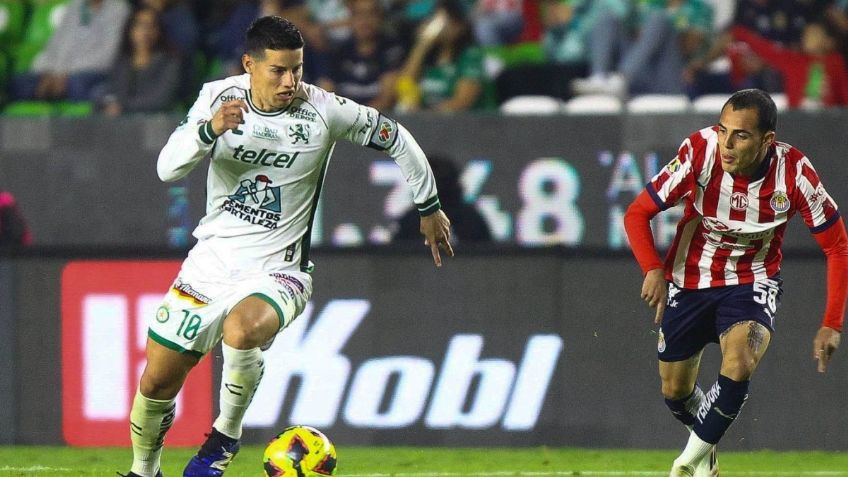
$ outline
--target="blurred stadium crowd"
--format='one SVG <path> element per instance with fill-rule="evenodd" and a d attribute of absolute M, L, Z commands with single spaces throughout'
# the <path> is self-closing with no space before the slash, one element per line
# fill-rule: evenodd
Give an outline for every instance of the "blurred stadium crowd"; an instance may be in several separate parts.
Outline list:
<path fill-rule="evenodd" d="M 273 14 L 291 19 L 301 28 L 307 43 L 304 80 L 385 111 L 409 111 L 596 112 L 615 112 L 648 96 L 647 105 L 685 108 L 722 101 L 731 92 L 744 87 L 760 87 L 774 94 L 781 108 L 814 108 L 848 106 L 848 0 L 133 0 L 0 0 L 0 107 L 4 116 L 120 114 L 184 111 L 193 101 L 201 82 L 241 73 L 242 35 L 254 17 Z"/>

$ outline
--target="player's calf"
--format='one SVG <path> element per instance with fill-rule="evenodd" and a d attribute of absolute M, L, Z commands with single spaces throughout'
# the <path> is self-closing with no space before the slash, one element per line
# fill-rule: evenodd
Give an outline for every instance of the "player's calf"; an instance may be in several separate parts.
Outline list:
<path fill-rule="evenodd" d="M 736 419 L 748 397 L 749 381 L 736 381 L 720 374 L 715 384 L 705 396 L 705 399 L 695 416 L 696 420 L 694 427 L 694 431 L 702 440 L 711 444 L 717 444 L 726 431 Z"/>
<path fill-rule="evenodd" d="M 695 414 L 702 404 L 704 399 L 704 394 L 701 388 L 696 384 L 691 393 L 686 397 L 679 399 L 665 399 L 665 403 L 672 413 L 673 416 L 691 430 L 695 423 Z"/>
<path fill-rule="evenodd" d="M 133 401 L 130 418 L 130 427 L 133 452 L 133 462 L 129 476 L 148 477 L 152 476 L 161 477 L 160 466 L 160 460 L 164 439 L 174 420 L 176 407 L 173 399 L 165 400 L 158 400 L 147 398 L 138 390 Z"/>

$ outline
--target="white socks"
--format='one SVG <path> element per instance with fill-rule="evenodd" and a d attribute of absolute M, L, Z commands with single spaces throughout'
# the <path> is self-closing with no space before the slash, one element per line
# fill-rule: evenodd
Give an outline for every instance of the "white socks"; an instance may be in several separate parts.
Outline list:
<path fill-rule="evenodd" d="M 143 477 L 154 477 L 159 469 L 164 438 L 166 433 L 173 423 L 175 415 L 175 408 L 174 399 L 168 400 L 156 400 L 147 398 L 137 391 L 134 399 L 130 417 L 131 438 L 133 451 L 133 463 L 130 471 Z"/>
<path fill-rule="evenodd" d="M 264 362 L 261 350 L 257 348 L 246 350 L 233 348 L 222 342 L 222 348 L 224 361 L 220 394 L 220 414 L 213 424 L 214 428 L 225 435 L 234 439 L 240 439 L 242 432 L 242 420 L 262 377 L 264 370 Z"/>
<path fill-rule="evenodd" d="M 699 438 L 695 432 L 690 432 L 689 439 L 685 448 L 681 454 L 674 461 L 674 466 L 683 464 L 695 466 L 711 451 L 714 445 Z"/>

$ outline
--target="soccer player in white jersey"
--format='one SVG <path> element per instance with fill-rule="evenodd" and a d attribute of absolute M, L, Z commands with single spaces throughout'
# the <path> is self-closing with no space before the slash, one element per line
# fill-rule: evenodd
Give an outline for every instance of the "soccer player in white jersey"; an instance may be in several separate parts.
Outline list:
<path fill-rule="evenodd" d="M 848 237 L 837 207 L 826 191 L 809 159 L 799 149 L 775 140 L 777 114 L 773 100 L 762 90 L 742 90 L 732 95 L 722 108 L 718 124 L 695 132 L 682 142 L 676 158 L 663 168 L 632 203 L 625 215 L 625 227 L 634 254 L 645 275 L 640 296 L 656 310 L 655 323 L 660 323 L 658 349 L 662 394 L 673 415 L 691 430 L 686 447 L 673 464 L 670 476 L 718 476 L 715 446 L 736 417 L 747 398 L 750 377 L 766 351 L 775 328 L 775 314 L 783 291 L 780 273 L 782 239 L 789 219 L 798 212 L 827 256 L 827 303 L 823 321 L 813 341 L 813 352 L 821 373 L 839 345 L 848 291 Z M 656 251 L 650 225 L 651 218 L 682 200 L 685 209 L 664 265 Z M 708 342 L 720 343 L 722 362 L 717 380 L 705 394 L 696 383 L 703 349 Z"/>
<path fill-rule="evenodd" d="M 440 209 L 434 177 L 420 146 L 403 126 L 374 110 L 301 81 L 304 41 L 295 25 L 280 17 L 258 18 L 247 31 L 243 66 L 248 73 L 205 84 L 185 120 L 177 127 L 160 153 L 157 167 L 162 181 L 181 179 L 209 155 L 206 215 L 193 233 L 199 242 L 191 250 L 148 331 L 147 362 L 132 407 L 130 422 L 134 460 L 128 477 L 161 477 L 160 460 L 164 437 L 174 419 L 175 399 L 191 368 L 221 340 L 224 360 L 220 393 L 220 412 L 205 443 L 184 469 L 184 477 L 221 477 L 239 448 L 242 419 L 265 369 L 261 349 L 301 313 L 312 292 L 309 255 L 311 227 L 324 177 L 336 139 L 343 139 L 388 153 L 395 159 L 411 188 L 421 217 L 420 228 L 437 267 L 441 265 L 440 248 L 452 257 L 449 220 Z"/>

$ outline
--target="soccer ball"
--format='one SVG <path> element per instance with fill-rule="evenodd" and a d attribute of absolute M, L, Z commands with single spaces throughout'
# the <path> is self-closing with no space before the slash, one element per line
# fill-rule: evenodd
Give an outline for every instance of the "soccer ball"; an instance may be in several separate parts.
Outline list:
<path fill-rule="evenodd" d="M 268 443 L 263 456 L 264 469 L 266 477 L 315 477 L 335 475 L 337 460 L 336 450 L 332 442 L 321 432 L 314 428 L 307 426 L 294 426 L 286 429 Z"/>

